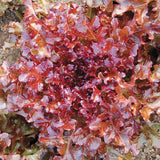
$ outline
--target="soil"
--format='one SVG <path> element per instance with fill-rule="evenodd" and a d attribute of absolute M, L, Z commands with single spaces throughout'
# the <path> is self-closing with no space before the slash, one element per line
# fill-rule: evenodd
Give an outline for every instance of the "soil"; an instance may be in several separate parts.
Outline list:
<path fill-rule="evenodd" d="M 6 41 L 9 36 L 8 32 L 6 31 L 8 30 L 2 30 L 2 26 L 3 27 L 8 24 L 10 23 L 8 22 L 15 21 L 19 21 L 18 17 L 16 15 L 13 11 L 7 10 L 6 10 L 5 14 L 2 16 L 0 16 L 0 64 L 4 63 L 2 62 L 6 60 L 12 65 L 16 60 L 19 56 L 20 54 L 20 50 L 14 49 L 9 49 L 4 51 L 2 48 L 2 47 L 3 46 L 5 39 Z"/>
<path fill-rule="evenodd" d="M 149 141 L 145 144 L 144 145 L 144 146 L 141 150 L 141 151 L 137 157 L 136 156 L 135 160 L 160 160 L 160 150 L 157 149 L 152 147 L 151 142 Z"/>
<path fill-rule="evenodd" d="M 2 48 L 2 47 L 3 46 L 5 39 L 6 41 L 9 36 L 8 32 L 6 30 L 2 30 L 2 26 L 3 27 L 8 24 L 12 21 L 19 21 L 19 19 L 14 12 L 8 9 L 3 16 L 0 16 L 0 64 L 4 63 L 3 62 L 3 61 L 7 61 L 12 65 L 20 55 L 20 50 L 16 49 L 9 49 L 4 51 Z M 151 146 L 151 142 L 149 140 L 144 146 L 141 151 L 139 155 L 134 159 L 139 160 L 160 160 L 160 150 L 156 149 Z M 82 4 L 83 0 L 53 0 L 53 1 L 55 4 L 60 2 L 74 2 L 78 4 Z"/>

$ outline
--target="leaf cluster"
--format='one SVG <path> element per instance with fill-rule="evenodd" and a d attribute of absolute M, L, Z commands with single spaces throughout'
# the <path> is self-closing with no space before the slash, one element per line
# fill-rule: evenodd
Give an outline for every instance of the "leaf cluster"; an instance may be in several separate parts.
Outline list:
<path fill-rule="evenodd" d="M 33 2 L 26 0 L 24 2 L 26 9 L 23 19 L 21 23 L 13 23 L 8 26 L 12 38 L 10 42 L 5 43 L 5 48 L 12 46 L 20 47 L 22 51 L 21 57 L 14 65 L 10 66 L 5 61 L 0 69 L 0 88 L 3 105 L 2 109 L 23 116 L 29 122 L 39 129 L 38 140 L 47 146 L 52 146 L 52 157 L 47 151 L 46 155 L 54 160 L 64 159 L 64 160 L 87 159 L 113 159 L 118 156 L 121 159 L 131 159 L 132 156 L 138 155 L 140 148 L 147 138 L 151 139 L 154 146 L 159 148 L 160 136 L 157 132 L 159 126 L 160 102 L 160 48 L 159 44 L 160 38 L 160 20 L 159 1 L 153 0 L 133 1 L 127 0 L 111 1 L 87 1 L 88 6 L 84 7 L 74 4 L 60 4 L 53 6 L 48 2 L 43 3 Z"/>

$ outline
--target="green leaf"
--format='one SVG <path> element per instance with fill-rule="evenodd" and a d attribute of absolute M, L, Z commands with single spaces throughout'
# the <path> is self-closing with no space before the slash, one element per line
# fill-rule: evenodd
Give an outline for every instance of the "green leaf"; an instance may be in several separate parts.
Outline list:
<path fill-rule="evenodd" d="M 41 150 L 37 151 L 39 150 L 35 150 L 36 152 L 31 155 L 25 155 L 24 154 L 23 159 L 28 160 L 40 160 L 40 158 L 42 154 L 44 151 L 42 148 Z M 28 153 L 32 153 L 29 151 L 28 149 Z"/>
<path fill-rule="evenodd" d="M 152 142 L 153 147 L 158 148 L 160 148 L 160 137 L 157 136 L 153 134 L 150 134 L 150 138 Z"/>
<path fill-rule="evenodd" d="M 160 128 L 160 124 L 158 123 L 150 123 L 150 129 L 151 127 L 150 135 L 149 136 L 152 142 L 152 145 L 157 148 L 160 148 L 160 133 L 159 132 Z"/>
<path fill-rule="evenodd" d="M 146 134 L 141 133 L 140 136 L 139 140 L 138 141 L 138 146 L 136 146 L 140 149 L 143 147 L 144 143 L 148 142 L 147 141 L 147 139 L 145 135 Z"/>
<path fill-rule="evenodd" d="M 26 150 L 23 154 L 24 155 L 31 155 L 35 154 L 38 150 L 38 148 L 34 147 L 36 148 Z"/>
<path fill-rule="evenodd" d="M 2 16 L 7 8 L 8 8 L 8 4 L 6 3 L 2 3 L 0 0 L 0 16 Z"/>
<path fill-rule="evenodd" d="M 132 154 L 130 153 L 132 152 L 130 152 L 126 154 L 121 154 L 119 150 L 118 152 L 118 149 L 116 149 L 113 147 L 108 147 L 108 151 L 110 160 L 117 160 L 121 158 L 121 159 L 126 160 L 134 160 L 134 158 Z"/>
<path fill-rule="evenodd" d="M 160 133 L 159 132 L 160 128 L 160 124 L 158 123 L 147 122 L 144 127 L 143 129 L 145 134 L 146 132 L 146 136 L 150 139 L 151 139 L 153 147 L 158 148 L 160 148 Z"/>

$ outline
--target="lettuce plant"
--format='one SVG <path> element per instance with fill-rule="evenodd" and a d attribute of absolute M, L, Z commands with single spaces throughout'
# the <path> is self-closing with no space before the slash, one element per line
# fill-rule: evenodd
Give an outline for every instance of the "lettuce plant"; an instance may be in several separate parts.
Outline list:
<path fill-rule="evenodd" d="M 1 96 L 3 100 L 3 107 L 10 113 L 15 113 L 24 117 L 28 122 L 32 122 L 36 128 L 39 128 L 38 140 L 46 146 L 50 146 L 54 152 L 51 156 L 47 156 L 54 160 L 99 159 L 130 159 L 134 156 L 137 156 L 143 144 L 147 139 L 151 139 L 153 146 L 159 148 L 160 138 L 158 131 L 159 127 L 160 101 L 160 33 L 160 20 L 159 1 L 146 0 L 140 1 L 136 0 L 132 1 L 128 0 L 90 1 L 85 2 L 90 6 L 82 7 L 75 4 L 67 4 L 49 5 L 50 3 L 45 3 L 41 9 L 45 8 L 46 12 L 39 11 L 40 4 L 29 0 L 25 0 L 26 10 L 21 24 L 17 23 L 13 23 L 8 26 L 12 37 L 11 43 L 21 48 L 22 52 L 22 56 L 14 65 L 10 66 L 5 61 L 0 69 L 0 86 Z M 8 42 L 5 46 L 7 49 Z"/>

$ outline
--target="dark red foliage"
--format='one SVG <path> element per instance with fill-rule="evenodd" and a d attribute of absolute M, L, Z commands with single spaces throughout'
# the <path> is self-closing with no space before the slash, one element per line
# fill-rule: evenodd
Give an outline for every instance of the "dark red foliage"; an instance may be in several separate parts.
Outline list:
<path fill-rule="evenodd" d="M 54 6 L 44 18 L 39 18 L 34 11 L 34 7 L 30 0 L 25 0 L 26 10 L 22 23 L 24 28 L 21 36 L 20 43 L 22 51 L 22 58 L 10 68 L 4 63 L 1 67 L 1 89 L 4 93 L 9 112 L 15 112 L 24 116 L 28 122 L 33 122 L 36 127 L 41 127 L 41 132 L 39 136 L 39 141 L 47 145 L 52 145 L 56 146 L 60 156 L 66 159 L 78 159 L 78 157 L 86 157 L 90 158 L 95 156 L 102 157 L 108 156 L 107 150 L 101 149 L 109 146 L 121 148 L 125 154 L 130 151 L 136 156 L 140 150 L 137 146 L 137 141 L 141 133 L 142 125 L 140 122 L 141 115 L 145 121 L 149 121 L 150 114 L 154 111 L 160 114 L 159 104 L 160 89 L 159 62 L 157 59 L 153 62 L 151 54 L 149 53 L 151 44 L 155 44 L 154 37 L 159 34 L 160 28 L 160 20 L 153 15 L 159 16 L 159 11 L 153 11 L 155 6 L 147 3 L 149 1 L 117 1 L 117 3 L 113 3 L 113 8 L 108 11 L 103 8 L 97 8 L 96 14 L 91 20 L 84 13 L 84 8 L 74 4 L 61 4 Z M 53 160 L 60 159 L 56 155 Z M 155 1 L 157 7 L 160 5 Z"/>

